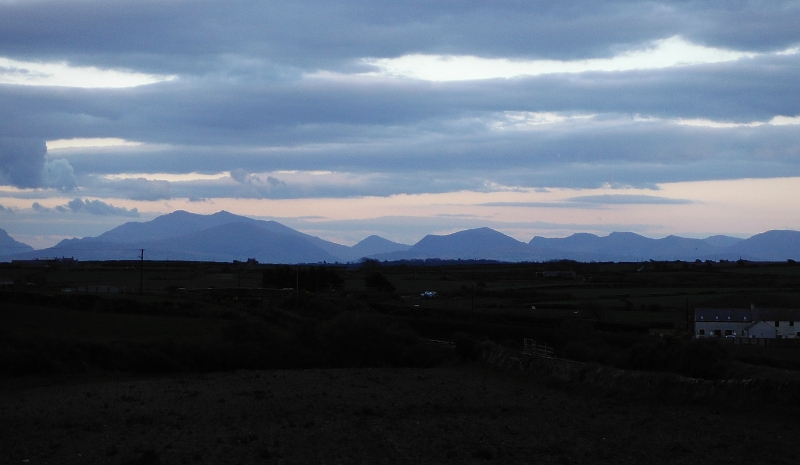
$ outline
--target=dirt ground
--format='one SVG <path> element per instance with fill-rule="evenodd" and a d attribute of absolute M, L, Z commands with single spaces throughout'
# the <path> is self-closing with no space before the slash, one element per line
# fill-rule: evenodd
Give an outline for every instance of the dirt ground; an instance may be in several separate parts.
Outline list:
<path fill-rule="evenodd" d="M 782 415 L 780 405 L 763 412 L 755 405 L 745 409 L 680 405 L 565 390 L 530 375 L 508 372 L 477 363 L 468 365 L 431 369 L 361 369 L 274 371 L 246 371 L 205 375 L 180 375 L 158 378 L 48 381 L 48 386 L 35 386 L 42 381 L 18 380 L 0 382 L 0 463 L 118 463 L 125 464 L 242 463 L 501 463 L 572 464 L 715 463 L 797 463 L 799 430 L 796 416 Z"/>

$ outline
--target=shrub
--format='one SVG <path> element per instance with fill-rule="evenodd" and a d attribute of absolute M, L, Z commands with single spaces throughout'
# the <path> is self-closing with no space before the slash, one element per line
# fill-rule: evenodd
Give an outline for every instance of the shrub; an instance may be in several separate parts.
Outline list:
<path fill-rule="evenodd" d="M 696 378 L 711 379 L 719 379 L 724 378 L 729 371 L 730 367 L 730 357 L 727 351 L 717 342 L 703 339 L 697 339 L 691 341 L 684 345 L 681 356 L 680 372 L 685 375 Z"/>
<path fill-rule="evenodd" d="M 321 341 L 321 350 L 329 354 L 328 365 L 340 367 L 391 366 L 430 366 L 440 360 L 440 356 L 435 349 L 422 343 L 418 335 L 409 329 L 382 317 L 371 315 L 345 313 L 325 323 L 319 328 Z"/>
<path fill-rule="evenodd" d="M 452 334 L 451 338 L 455 344 L 456 351 L 460 357 L 464 360 L 472 361 L 477 359 L 480 354 L 479 348 L 480 342 L 478 339 L 471 335 L 466 333 L 457 332 Z"/>
<path fill-rule="evenodd" d="M 367 275 L 364 279 L 365 286 L 368 288 L 372 288 L 381 291 L 389 293 L 394 292 L 396 288 L 384 275 L 377 271 Z"/>

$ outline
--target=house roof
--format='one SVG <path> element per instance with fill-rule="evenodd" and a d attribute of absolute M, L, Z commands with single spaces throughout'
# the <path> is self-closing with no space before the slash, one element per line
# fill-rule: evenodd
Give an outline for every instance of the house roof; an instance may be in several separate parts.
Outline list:
<path fill-rule="evenodd" d="M 719 321 L 742 322 L 771 321 L 800 321 L 800 309 L 770 308 L 740 309 L 710 308 L 697 308 L 695 311 L 695 322 L 708 322 Z"/>
<path fill-rule="evenodd" d="M 769 324 L 762 320 L 763 321 L 758 321 L 751 324 L 745 327 L 746 330 L 751 330 L 759 326 L 765 326 L 765 328 L 771 330 L 775 330 L 775 328 Z"/>

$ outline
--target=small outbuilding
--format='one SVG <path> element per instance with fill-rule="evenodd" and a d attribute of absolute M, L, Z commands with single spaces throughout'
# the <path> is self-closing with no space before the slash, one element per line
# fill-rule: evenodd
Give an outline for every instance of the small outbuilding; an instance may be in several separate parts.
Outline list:
<path fill-rule="evenodd" d="M 778 333 L 776 328 L 768 323 L 764 321 L 761 321 L 750 324 L 744 331 L 744 337 L 751 338 L 766 339 L 764 338 L 773 339 L 777 338 Z"/>

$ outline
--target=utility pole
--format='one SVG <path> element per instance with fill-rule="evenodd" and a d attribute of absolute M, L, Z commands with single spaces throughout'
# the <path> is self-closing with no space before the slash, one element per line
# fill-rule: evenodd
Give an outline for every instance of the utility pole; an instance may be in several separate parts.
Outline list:
<path fill-rule="evenodd" d="M 140 295 L 144 294 L 143 293 L 143 268 L 144 250 L 146 249 L 140 249 L 141 253 L 140 254 Z"/>
<path fill-rule="evenodd" d="M 690 319 L 689 304 L 688 297 L 686 297 L 685 310 L 685 328 L 687 333 L 690 333 L 690 330 L 692 330 L 692 328 L 690 328 Z"/>

